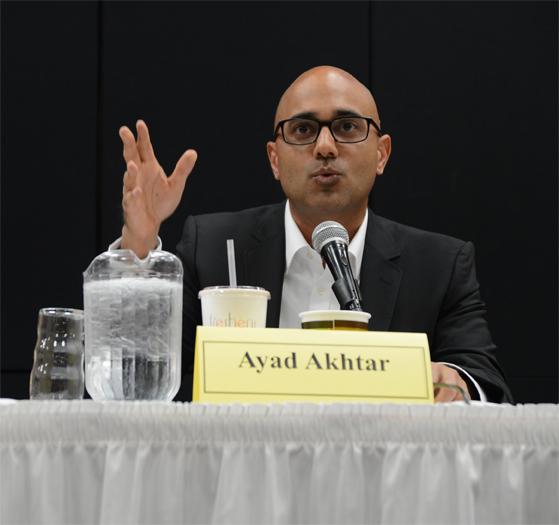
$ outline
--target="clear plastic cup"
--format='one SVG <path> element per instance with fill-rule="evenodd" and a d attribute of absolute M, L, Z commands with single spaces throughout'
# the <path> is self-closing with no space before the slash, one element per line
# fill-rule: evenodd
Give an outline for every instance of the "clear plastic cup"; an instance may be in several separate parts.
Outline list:
<path fill-rule="evenodd" d="M 244 286 L 231 287 L 227 286 L 216 286 L 205 288 L 199 292 L 198 296 L 201 301 L 202 309 L 202 320 L 204 326 L 225 327 L 241 327 L 264 328 L 266 324 L 267 303 L 270 298 L 270 293 L 262 287 Z"/>
<path fill-rule="evenodd" d="M 82 399 L 84 394 L 84 345 L 83 334 L 84 314 L 82 310 L 56 307 L 40 308 L 37 329 L 37 340 L 34 351 L 34 363 L 30 378 L 30 399 L 38 400 Z"/>
<path fill-rule="evenodd" d="M 306 311 L 299 314 L 301 321 L 301 328 L 306 329 L 346 330 L 354 330 L 367 331 L 369 319 L 371 318 L 371 314 L 366 312 L 347 310 L 315 310 L 313 311 Z"/>

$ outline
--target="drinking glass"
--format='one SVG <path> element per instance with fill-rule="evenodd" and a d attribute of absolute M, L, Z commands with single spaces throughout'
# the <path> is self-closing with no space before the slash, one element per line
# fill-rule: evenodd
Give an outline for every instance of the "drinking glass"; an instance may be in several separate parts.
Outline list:
<path fill-rule="evenodd" d="M 34 362 L 30 380 L 30 398 L 36 400 L 82 399 L 84 394 L 84 346 L 83 323 L 83 310 L 50 307 L 40 309 L 37 330 L 37 340 L 34 351 Z"/>

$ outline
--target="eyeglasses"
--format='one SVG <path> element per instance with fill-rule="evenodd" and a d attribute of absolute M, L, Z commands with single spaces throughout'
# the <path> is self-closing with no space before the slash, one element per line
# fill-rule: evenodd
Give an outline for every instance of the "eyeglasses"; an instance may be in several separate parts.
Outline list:
<path fill-rule="evenodd" d="M 366 140 L 368 137 L 370 125 L 374 127 L 378 135 L 382 135 L 379 127 L 372 118 L 357 116 L 347 116 L 333 119 L 329 121 L 322 121 L 310 118 L 293 118 L 280 121 L 275 128 L 274 137 L 275 141 L 280 131 L 283 139 L 287 144 L 296 145 L 307 145 L 315 142 L 324 126 L 328 127 L 335 141 L 341 143 L 356 143 Z"/>

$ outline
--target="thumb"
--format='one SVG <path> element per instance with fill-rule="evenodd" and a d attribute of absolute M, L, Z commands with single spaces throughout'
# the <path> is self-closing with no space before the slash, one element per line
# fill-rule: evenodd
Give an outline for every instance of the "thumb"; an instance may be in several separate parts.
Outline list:
<path fill-rule="evenodd" d="M 197 158 L 197 152 L 194 150 L 187 150 L 180 158 L 177 163 L 173 172 L 169 178 L 169 182 L 176 184 L 184 185 L 194 166 L 196 162 Z"/>

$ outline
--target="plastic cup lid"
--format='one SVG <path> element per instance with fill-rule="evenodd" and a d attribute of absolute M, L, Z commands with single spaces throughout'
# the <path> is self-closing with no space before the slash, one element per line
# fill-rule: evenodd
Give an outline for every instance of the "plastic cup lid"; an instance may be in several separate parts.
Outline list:
<path fill-rule="evenodd" d="M 371 317 L 371 314 L 367 312 L 347 310 L 316 310 L 314 311 L 309 311 L 301 312 L 299 316 L 302 322 L 323 321 L 330 321 L 334 320 L 339 321 L 350 321 L 367 323 Z"/>
<path fill-rule="evenodd" d="M 235 287 L 227 286 L 214 286 L 210 287 L 207 287 L 199 291 L 198 298 L 202 298 L 206 296 L 217 295 L 234 295 L 238 297 L 261 297 L 269 300 L 271 296 L 270 292 L 261 287 L 249 286 L 239 286 Z"/>

